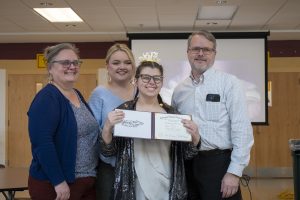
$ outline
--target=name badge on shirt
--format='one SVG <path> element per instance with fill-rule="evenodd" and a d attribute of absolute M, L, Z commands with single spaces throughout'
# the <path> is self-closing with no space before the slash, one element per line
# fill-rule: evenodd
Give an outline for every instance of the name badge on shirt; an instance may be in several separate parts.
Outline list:
<path fill-rule="evenodd" d="M 220 102 L 220 95 L 218 94 L 207 94 L 206 99 L 206 101 L 213 102 Z"/>

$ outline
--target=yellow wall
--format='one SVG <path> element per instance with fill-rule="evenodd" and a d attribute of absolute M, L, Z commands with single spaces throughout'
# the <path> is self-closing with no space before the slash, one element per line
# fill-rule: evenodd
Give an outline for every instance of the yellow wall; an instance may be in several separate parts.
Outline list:
<path fill-rule="evenodd" d="M 278 57 L 274 58 L 270 58 L 269 60 L 269 64 L 268 71 L 271 72 L 300 72 L 300 57 Z"/>

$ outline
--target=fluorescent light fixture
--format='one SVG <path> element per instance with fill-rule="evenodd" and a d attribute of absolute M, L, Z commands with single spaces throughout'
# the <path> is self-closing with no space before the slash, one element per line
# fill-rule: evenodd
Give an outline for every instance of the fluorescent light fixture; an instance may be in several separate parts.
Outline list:
<path fill-rule="evenodd" d="M 198 13 L 197 19 L 200 20 L 231 20 L 238 7 L 237 5 L 231 5 L 229 6 L 203 6 L 199 8 Z"/>
<path fill-rule="evenodd" d="M 42 16 L 51 22 L 83 22 L 83 20 L 70 8 L 35 8 L 33 9 L 37 12 Z"/>

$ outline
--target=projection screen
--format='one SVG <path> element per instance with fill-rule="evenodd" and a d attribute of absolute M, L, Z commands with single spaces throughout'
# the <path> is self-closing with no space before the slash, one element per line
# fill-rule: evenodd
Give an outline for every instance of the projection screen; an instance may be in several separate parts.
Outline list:
<path fill-rule="evenodd" d="M 213 33 L 217 39 L 217 51 L 215 63 L 213 67 L 219 70 L 235 75 L 240 79 L 246 95 L 248 107 L 248 113 L 253 124 L 260 125 L 265 125 L 268 123 L 267 90 L 267 49 L 266 44 L 268 32 L 239 32 L 231 33 L 227 32 L 223 33 L 217 33 Z M 190 75 L 191 69 L 187 57 L 187 39 L 190 33 L 174 33 L 152 34 L 128 34 L 132 51 L 138 64 L 139 62 L 138 58 L 146 52 L 158 52 L 160 61 L 164 68 L 164 84 L 160 94 L 162 95 L 163 99 L 166 103 L 170 103 L 173 91 L 177 84 Z"/>

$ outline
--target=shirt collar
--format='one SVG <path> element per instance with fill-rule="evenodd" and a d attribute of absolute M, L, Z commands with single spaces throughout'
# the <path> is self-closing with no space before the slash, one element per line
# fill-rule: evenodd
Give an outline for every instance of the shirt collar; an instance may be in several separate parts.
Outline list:
<path fill-rule="evenodd" d="M 203 84 L 206 81 L 212 77 L 214 72 L 216 72 L 214 71 L 216 70 L 211 67 L 210 67 L 200 76 L 200 80 L 199 82 L 196 80 L 195 79 L 191 71 L 189 78 L 191 79 L 193 85 L 196 86 Z"/>

